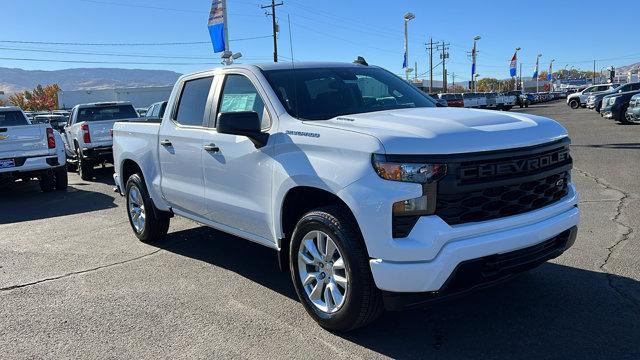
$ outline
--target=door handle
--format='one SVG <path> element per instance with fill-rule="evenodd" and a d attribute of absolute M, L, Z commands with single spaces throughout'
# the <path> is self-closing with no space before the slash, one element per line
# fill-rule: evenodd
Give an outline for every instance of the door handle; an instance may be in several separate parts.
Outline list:
<path fill-rule="evenodd" d="M 205 151 L 210 152 L 216 153 L 220 151 L 219 146 L 218 148 L 215 144 L 211 143 L 211 144 L 204 145 L 204 149 Z"/>
<path fill-rule="evenodd" d="M 160 145 L 167 147 L 173 146 L 172 145 L 172 144 L 170 140 L 166 139 L 165 139 L 161 141 L 160 140 Z"/>

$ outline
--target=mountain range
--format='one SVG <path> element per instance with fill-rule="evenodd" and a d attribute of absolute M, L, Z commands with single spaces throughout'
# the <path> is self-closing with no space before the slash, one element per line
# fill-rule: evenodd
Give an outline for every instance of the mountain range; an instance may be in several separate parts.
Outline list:
<path fill-rule="evenodd" d="M 37 70 L 26 70 L 14 68 L 0 68 L 0 91 L 8 93 L 35 88 L 39 84 L 45 85 L 52 84 L 58 84 L 62 90 L 91 90 L 118 87 L 135 87 L 154 86 L 173 85 L 181 74 L 172 71 L 162 70 L 123 69 L 115 68 L 77 68 L 51 71 Z"/>

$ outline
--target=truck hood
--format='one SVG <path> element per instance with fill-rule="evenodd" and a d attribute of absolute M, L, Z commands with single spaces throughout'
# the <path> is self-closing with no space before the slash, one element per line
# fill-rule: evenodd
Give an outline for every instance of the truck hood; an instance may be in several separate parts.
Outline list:
<path fill-rule="evenodd" d="M 497 111 L 455 108 L 412 108 L 339 116 L 329 120 L 307 122 L 313 125 L 337 128 L 369 135 L 379 139 L 388 154 L 450 154 L 507 149 L 535 145 L 556 140 L 567 136 L 567 130 L 558 123 L 550 119 L 538 116 Z"/>

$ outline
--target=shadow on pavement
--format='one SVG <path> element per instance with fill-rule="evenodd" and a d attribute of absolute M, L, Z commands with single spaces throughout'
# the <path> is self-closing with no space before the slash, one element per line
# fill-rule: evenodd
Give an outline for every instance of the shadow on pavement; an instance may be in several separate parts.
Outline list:
<path fill-rule="evenodd" d="M 113 196 L 97 192 L 87 191 L 80 189 L 85 184 L 78 184 L 70 185 L 66 191 L 54 191 L 47 193 L 42 193 L 36 180 L 25 183 L 19 181 L 5 188 L 0 188 L 0 224 L 4 224 L 57 217 L 106 209 L 116 207 Z"/>
<path fill-rule="evenodd" d="M 625 294 L 640 295 L 640 283 L 629 278 L 614 276 L 608 279 L 606 274 L 548 263 L 539 268 L 493 288 L 478 292 L 460 299 L 432 305 L 426 309 L 401 312 L 387 312 L 378 321 L 367 327 L 347 334 L 336 334 L 347 340 L 386 356 L 402 359 L 434 358 L 453 359 L 470 358 L 558 359 L 581 358 L 610 359 L 640 358 L 640 304 L 629 302 L 615 292 L 608 280 Z M 204 227 L 169 234 L 166 240 L 156 246 L 171 252 L 203 261 L 224 268 L 297 301 L 289 275 L 278 270 L 274 250 Z"/>

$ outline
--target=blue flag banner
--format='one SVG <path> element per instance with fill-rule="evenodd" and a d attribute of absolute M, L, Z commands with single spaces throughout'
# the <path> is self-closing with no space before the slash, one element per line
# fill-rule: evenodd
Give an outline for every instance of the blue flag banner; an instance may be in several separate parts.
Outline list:
<path fill-rule="evenodd" d="M 517 51 L 513 56 L 510 63 L 510 75 L 511 77 L 515 77 L 516 76 L 517 60 Z"/>
<path fill-rule="evenodd" d="M 403 63 L 402 68 L 404 69 L 408 67 L 407 60 L 407 53 L 405 48 L 403 59 Z"/>
<path fill-rule="evenodd" d="M 537 79 L 538 77 L 539 64 L 539 60 L 537 58 L 536 63 L 534 73 L 532 77 L 533 80 Z"/>
<path fill-rule="evenodd" d="M 226 51 L 226 38 L 227 34 L 225 32 L 225 10 L 226 2 L 223 0 L 212 0 L 211 8 L 208 23 L 208 28 L 214 51 L 215 53 Z"/>
<path fill-rule="evenodd" d="M 553 77 L 552 66 L 552 64 L 550 64 L 549 69 L 547 76 L 547 81 L 552 81 Z"/>

